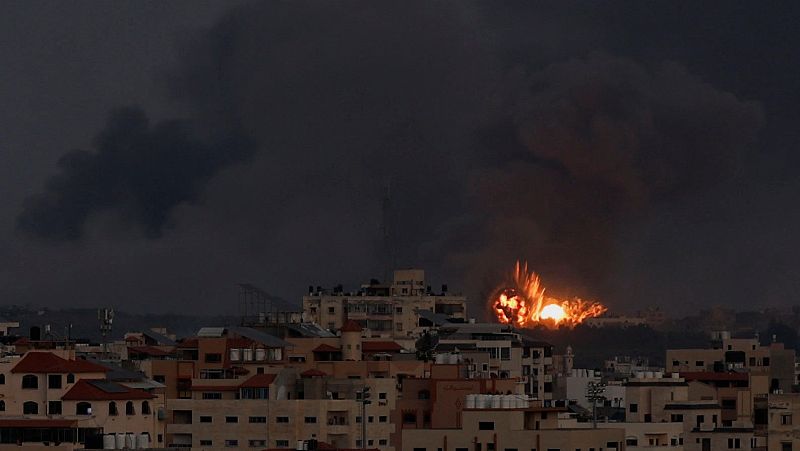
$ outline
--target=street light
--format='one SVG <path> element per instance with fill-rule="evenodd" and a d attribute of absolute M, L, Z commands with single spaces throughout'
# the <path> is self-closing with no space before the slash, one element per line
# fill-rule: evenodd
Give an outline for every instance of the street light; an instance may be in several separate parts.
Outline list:
<path fill-rule="evenodd" d="M 366 411 L 366 405 L 371 404 L 370 397 L 370 389 L 368 386 L 364 386 L 360 391 L 361 415 L 362 424 L 361 439 L 361 449 L 364 450 L 366 449 L 366 426 L 367 422 Z"/>
<path fill-rule="evenodd" d="M 593 428 L 596 428 L 597 420 L 596 404 L 598 400 L 605 400 L 604 394 L 606 386 L 604 383 L 591 381 L 587 383 L 586 391 L 586 395 L 587 399 L 592 402 L 592 410 Z"/>

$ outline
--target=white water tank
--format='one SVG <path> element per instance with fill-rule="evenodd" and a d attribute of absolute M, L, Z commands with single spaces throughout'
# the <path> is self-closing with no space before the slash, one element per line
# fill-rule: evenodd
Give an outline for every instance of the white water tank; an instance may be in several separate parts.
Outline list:
<path fill-rule="evenodd" d="M 125 447 L 125 434 L 123 433 L 117 433 L 115 439 L 116 444 L 115 448 L 118 449 L 124 449 Z"/>
<path fill-rule="evenodd" d="M 125 444 L 126 448 L 130 449 L 134 449 L 136 444 L 135 439 L 135 435 L 132 433 L 129 433 L 125 434 Z"/>
<path fill-rule="evenodd" d="M 466 395 L 466 400 L 465 405 L 467 409 L 474 409 L 476 406 L 476 398 L 478 395 L 473 394 L 470 394 Z"/>
<path fill-rule="evenodd" d="M 501 401 L 501 408 L 506 409 L 510 408 L 511 407 L 510 402 L 511 400 L 509 395 L 500 395 Z"/>
<path fill-rule="evenodd" d="M 435 363 L 437 364 L 441 364 L 445 363 L 445 359 L 447 358 L 445 354 L 437 354 L 435 358 Z"/>
<path fill-rule="evenodd" d="M 246 361 L 252 361 L 253 359 L 253 350 L 250 348 L 247 348 L 243 349 L 243 360 Z"/>
<path fill-rule="evenodd" d="M 655 377 L 659 379 L 663 378 L 663 372 L 655 372 Z"/>
<path fill-rule="evenodd" d="M 258 361 L 262 361 L 266 360 L 266 350 L 263 348 L 257 348 L 255 352 L 256 360 Z"/>
<path fill-rule="evenodd" d="M 494 409 L 498 409 L 502 407 L 502 402 L 501 395 L 492 395 L 491 398 L 491 408 Z"/>
<path fill-rule="evenodd" d="M 680 378 L 679 373 L 675 372 L 671 373 L 672 379 L 678 379 Z"/>
<path fill-rule="evenodd" d="M 448 363 L 452 364 L 456 364 L 459 363 L 459 354 L 454 353 L 450 353 L 452 354 L 449 354 L 449 359 Z"/>
<path fill-rule="evenodd" d="M 304 441 L 302 440 L 298 440 L 296 444 L 296 451 L 302 451 L 304 448 Z"/>
<path fill-rule="evenodd" d="M 105 434 L 103 437 L 103 449 L 115 449 L 115 447 L 116 443 L 114 434 Z"/>
<path fill-rule="evenodd" d="M 136 436 L 136 448 L 139 449 L 144 449 L 149 448 L 149 443 L 150 439 L 149 434 L 145 433 L 141 433 Z"/>
<path fill-rule="evenodd" d="M 240 349 L 236 348 L 231 348 L 230 351 L 230 360 L 236 362 L 240 361 Z"/>

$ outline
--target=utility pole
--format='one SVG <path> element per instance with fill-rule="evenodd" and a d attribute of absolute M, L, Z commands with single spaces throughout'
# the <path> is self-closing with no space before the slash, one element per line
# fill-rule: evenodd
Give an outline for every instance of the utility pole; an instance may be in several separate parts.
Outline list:
<path fill-rule="evenodd" d="M 588 400 L 592 402 L 592 412 L 593 428 L 597 428 L 597 414 L 596 405 L 598 400 L 604 400 L 605 398 L 604 394 L 606 385 L 600 382 L 595 382 L 591 381 L 587 383 L 586 394 Z"/>
<path fill-rule="evenodd" d="M 367 422 L 366 409 L 366 405 L 371 404 L 370 397 L 370 389 L 368 386 L 364 386 L 358 393 L 360 394 L 361 412 L 361 424 L 362 428 L 361 433 L 361 449 L 366 450 L 367 439 L 366 426 Z"/>

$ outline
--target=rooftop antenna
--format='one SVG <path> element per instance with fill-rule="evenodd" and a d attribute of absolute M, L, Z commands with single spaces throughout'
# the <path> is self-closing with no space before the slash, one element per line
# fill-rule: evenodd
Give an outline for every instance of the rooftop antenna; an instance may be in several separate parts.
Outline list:
<path fill-rule="evenodd" d="M 100 330 L 102 338 L 102 344 L 104 360 L 108 360 L 109 349 L 107 340 L 107 336 L 111 334 L 114 314 L 113 308 L 100 308 L 98 311 L 98 319 L 100 323 Z"/>

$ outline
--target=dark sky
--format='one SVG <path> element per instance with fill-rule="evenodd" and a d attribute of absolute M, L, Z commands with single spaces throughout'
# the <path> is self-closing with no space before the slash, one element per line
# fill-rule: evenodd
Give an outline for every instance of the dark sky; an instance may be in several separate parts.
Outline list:
<path fill-rule="evenodd" d="M 114 306 L 134 311 L 233 312 L 238 282 L 250 282 L 296 303 L 309 284 L 352 286 L 382 274 L 387 260 L 401 267 L 424 267 L 435 287 L 443 282 L 477 300 L 501 281 L 517 259 L 527 259 L 553 293 L 597 299 L 619 312 L 657 305 L 685 314 L 698 306 L 725 305 L 742 308 L 794 305 L 800 287 L 798 181 L 800 121 L 800 6 L 795 2 L 579 2 L 437 2 L 25 1 L 0 4 L 0 303 L 54 306 Z M 385 248 L 380 225 L 388 225 L 392 252 Z M 381 208 L 388 188 L 391 207 Z"/>

